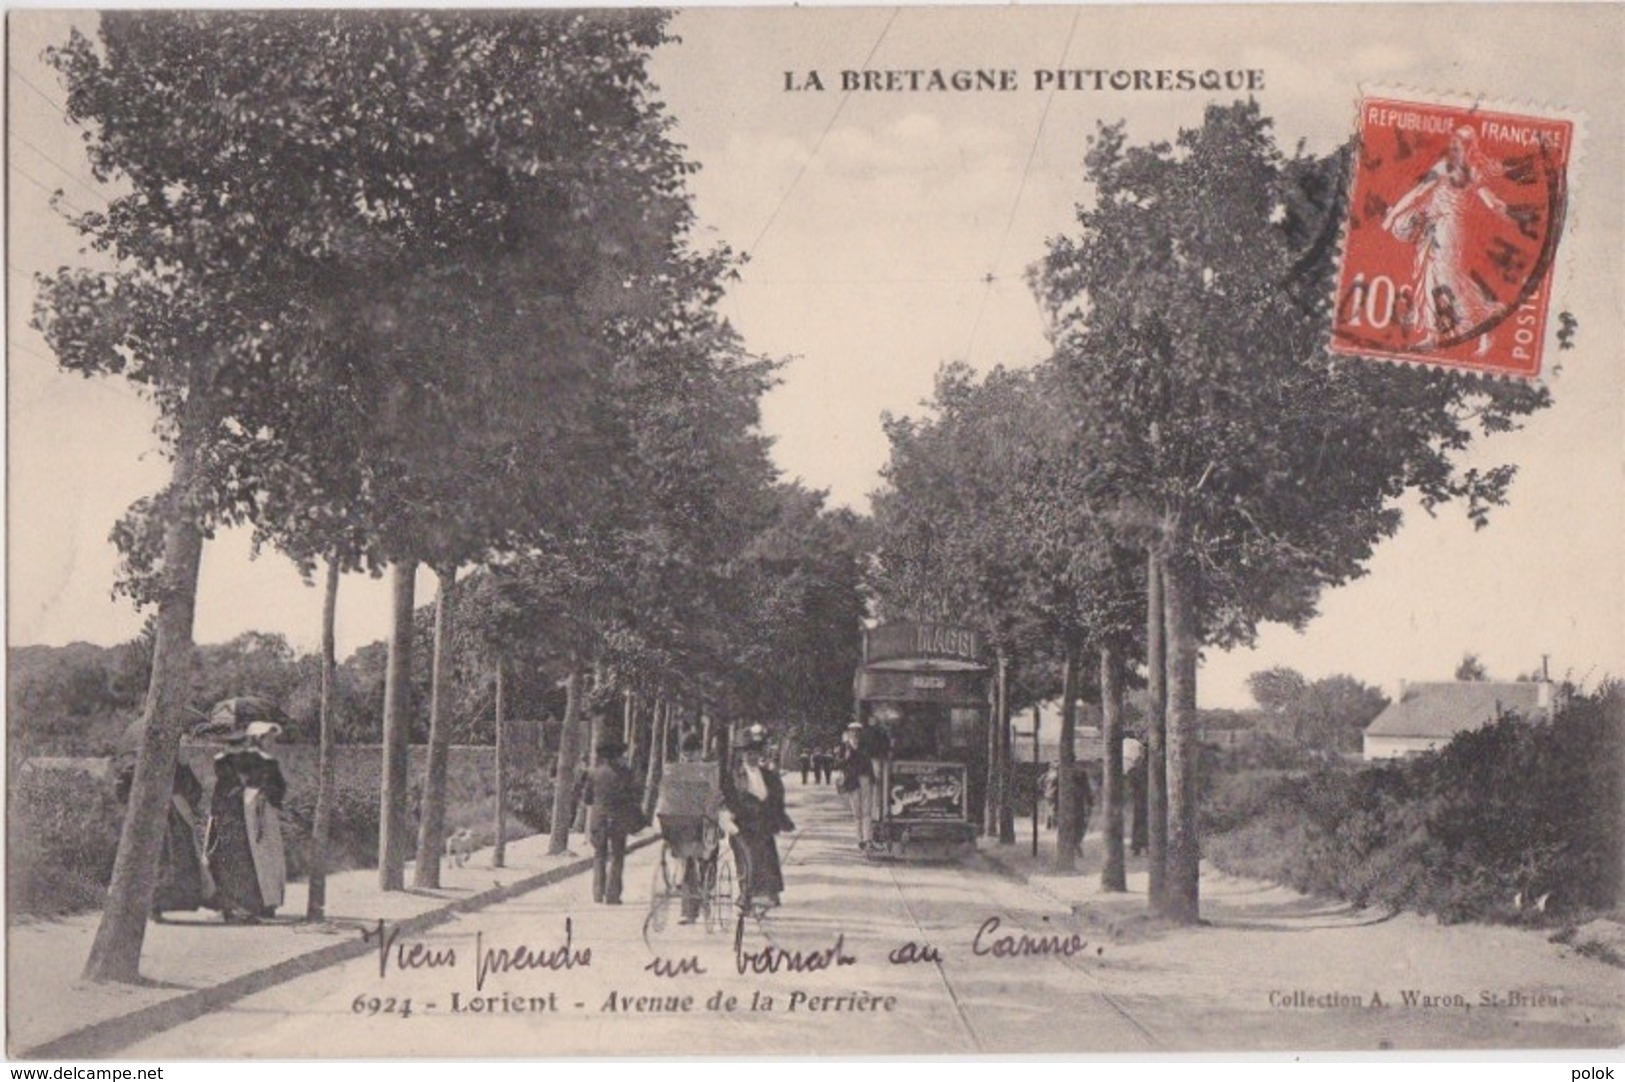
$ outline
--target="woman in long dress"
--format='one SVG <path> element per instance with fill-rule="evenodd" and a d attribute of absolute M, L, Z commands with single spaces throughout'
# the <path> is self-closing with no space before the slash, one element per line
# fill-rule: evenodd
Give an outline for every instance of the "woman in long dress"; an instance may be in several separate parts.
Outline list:
<path fill-rule="evenodd" d="M 197 830 L 203 787 L 190 767 L 183 762 L 177 762 L 173 777 L 171 798 L 167 810 L 166 828 L 151 911 L 153 920 L 163 921 L 166 912 L 195 910 L 212 902 L 213 884 L 200 850 Z M 116 789 L 118 801 L 127 804 L 133 783 L 134 759 L 119 765 Z"/>
<path fill-rule="evenodd" d="M 741 886 L 741 908 L 778 906 L 785 885 L 774 835 L 796 830 L 785 809 L 785 791 L 782 778 L 764 759 L 765 735 L 754 728 L 741 741 L 739 762 L 734 768 L 723 772 L 723 799 L 737 829 L 729 839 L 739 864 L 748 868 L 748 878 Z"/>
<path fill-rule="evenodd" d="M 279 813 L 287 788 L 278 762 L 269 749 L 282 729 L 273 723 L 257 722 L 249 725 L 239 739 L 247 746 L 215 756 L 216 785 L 211 800 L 207 847 L 209 868 L 216 884 L 216 904 L 228 922 L 250 922 L 272 916 L 283 901 L 286 871 Z"/>

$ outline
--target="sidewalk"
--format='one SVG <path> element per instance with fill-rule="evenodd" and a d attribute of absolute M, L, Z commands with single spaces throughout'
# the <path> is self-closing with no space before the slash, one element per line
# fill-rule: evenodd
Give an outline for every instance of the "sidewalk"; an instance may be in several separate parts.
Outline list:
<path fill-rule="evenodd" d="M 1031 855 L 1031 818 L 1017 821 L 1017 845 L 983 839 L 978 849 L 989 864 L 1074 912 L 1091 941 L 1102 946 L 1097 971 L 1152 1029 L 1178 1034 L 1178 1047 L 1241 1051 L 1283 1046 L 1313 1049 L 1325 1045 L 1325 1010 L 1303 1009 L 1328 994 L 1371 1003 L 1379 992 L 1385 1006 L 1403 1008 L 1406 991 L 1467 1000 L 1451 1038 L 1464 1047 L 1519 1047 L 1519 1026 L 1548 1035 L 1541 1040 L 1553 1046 L 1615 1047 L 1625 1038 L 1625 971 L 1550 940 L 1553 930 L 1473 923 L 1447 925 L 1414 913 L 1366 909 L 1259 880 L 1229 876 L 1204 862 L 1201 875 L 1201 924 L 1178 926 L 1150 912 L 1147 902 L 1148 877 L 1145 857 L 1127 857 L 1127 893 L 1102 891 L 1103 840 L 1098 832 L 1088 835 L 1076 874 L 1054 872 L 1055 834 L 1041 833 L 1038 859 Z M 1339 1047 L 1370 1050 L 1410 1047 L 1418 1030 L 1393 1023 L 1407 1014 L 1402 1010 L 1342 1011 Z M 1206 1010 L 1192 1003 L 1193 988 L 1212 998 Z M 1504 1002 L 1482 1010 L 1484 995 L 1500 996 Z M 1526 997 L 1524 1006 L 1505 1004 L 1512 992 Z"/>
<path fill-rule="evenodd" d="M 548 837 L 543 833 L 507 843 L 505 869 L 490 868 L 491 849 L 479 849 L 460 870 L 443 860 L 440 889 L 382 892 L 374 868 L 329 875 L 326 924 L 301 924 L 306 902 L 305 883 L 290 884 L 276 921 L 252 926 L 226 925 L 210 911 L 174 915 L 169 923 L 148 925 L 142 956 L 143 985 L 100 984 L 79 979 L 101 915 L 94 912 L 63 919 L 11 923 L 8 929 L 7 1051 L 11 1057 L 72 1059 L 98 1056 L 129 1043 L 134 1037 L 186 1021 L 264 988 L 376 950 L 376 942 L 364 941 L 360 931 L 375 928 L 380 918 L 410 935 L 453 918 L 591 869 L 590 849 L 584 836 L 572 836 L 572 850 L 559 856 L 547 856 Z M 658 836 L 650 834 L 630 847 L 646 845 Z"/>

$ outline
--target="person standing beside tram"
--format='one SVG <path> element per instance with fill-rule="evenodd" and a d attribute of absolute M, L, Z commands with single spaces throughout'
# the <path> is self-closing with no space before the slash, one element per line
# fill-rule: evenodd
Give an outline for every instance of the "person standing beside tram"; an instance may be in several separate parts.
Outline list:
<path fill-rule="evenodd" d="M 857 721 L 847 726 L 835 757 L 835 766 L 840 775 L 837 785 L 838 791 L 847 802 L 856 822 L 859 849 L 864 850 L 870 849 L 874 779 L 874 765 L 862 747 L 864 726 Z"/>

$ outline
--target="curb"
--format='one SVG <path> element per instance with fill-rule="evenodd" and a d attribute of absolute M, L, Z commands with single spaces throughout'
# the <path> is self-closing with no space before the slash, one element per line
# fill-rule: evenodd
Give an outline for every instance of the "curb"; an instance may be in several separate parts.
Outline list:
<path fill-rule="evenodd" d="M 329 967 L 375 952 L 377 943 L 359 936 L 294 956 L 212 986 L 184 994 L 85 1027 L 15 1053 L 16 1059 L 52 1059 L 63 1060 L 105 1058 L 147 1037 L 206 1015 L 245 997 Z M 592 868 L 592 857 L 585 857 L 501 887 L 493 888 L 391 924 L 392 928 L 409 935 L 430 929 L 454 918 L 556 883 Z M 628 854 L 660 840 L 659 833 L 627 845 Z"/>

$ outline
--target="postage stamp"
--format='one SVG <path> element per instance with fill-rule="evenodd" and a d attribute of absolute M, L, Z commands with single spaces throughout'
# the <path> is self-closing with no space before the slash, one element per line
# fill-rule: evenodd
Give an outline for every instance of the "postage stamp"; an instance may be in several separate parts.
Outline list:
<path fill-rule="evenodd" d="M 1333 353 L 1447 366 L 1487 374 L 1532 378 L 1540 375 L 1553 260 L 1563 228 L 1575 126 L 1571 120 L 1462 106 L 1366 96 L 1360 104 L 1360 137 L 1331 341 Z"/>

